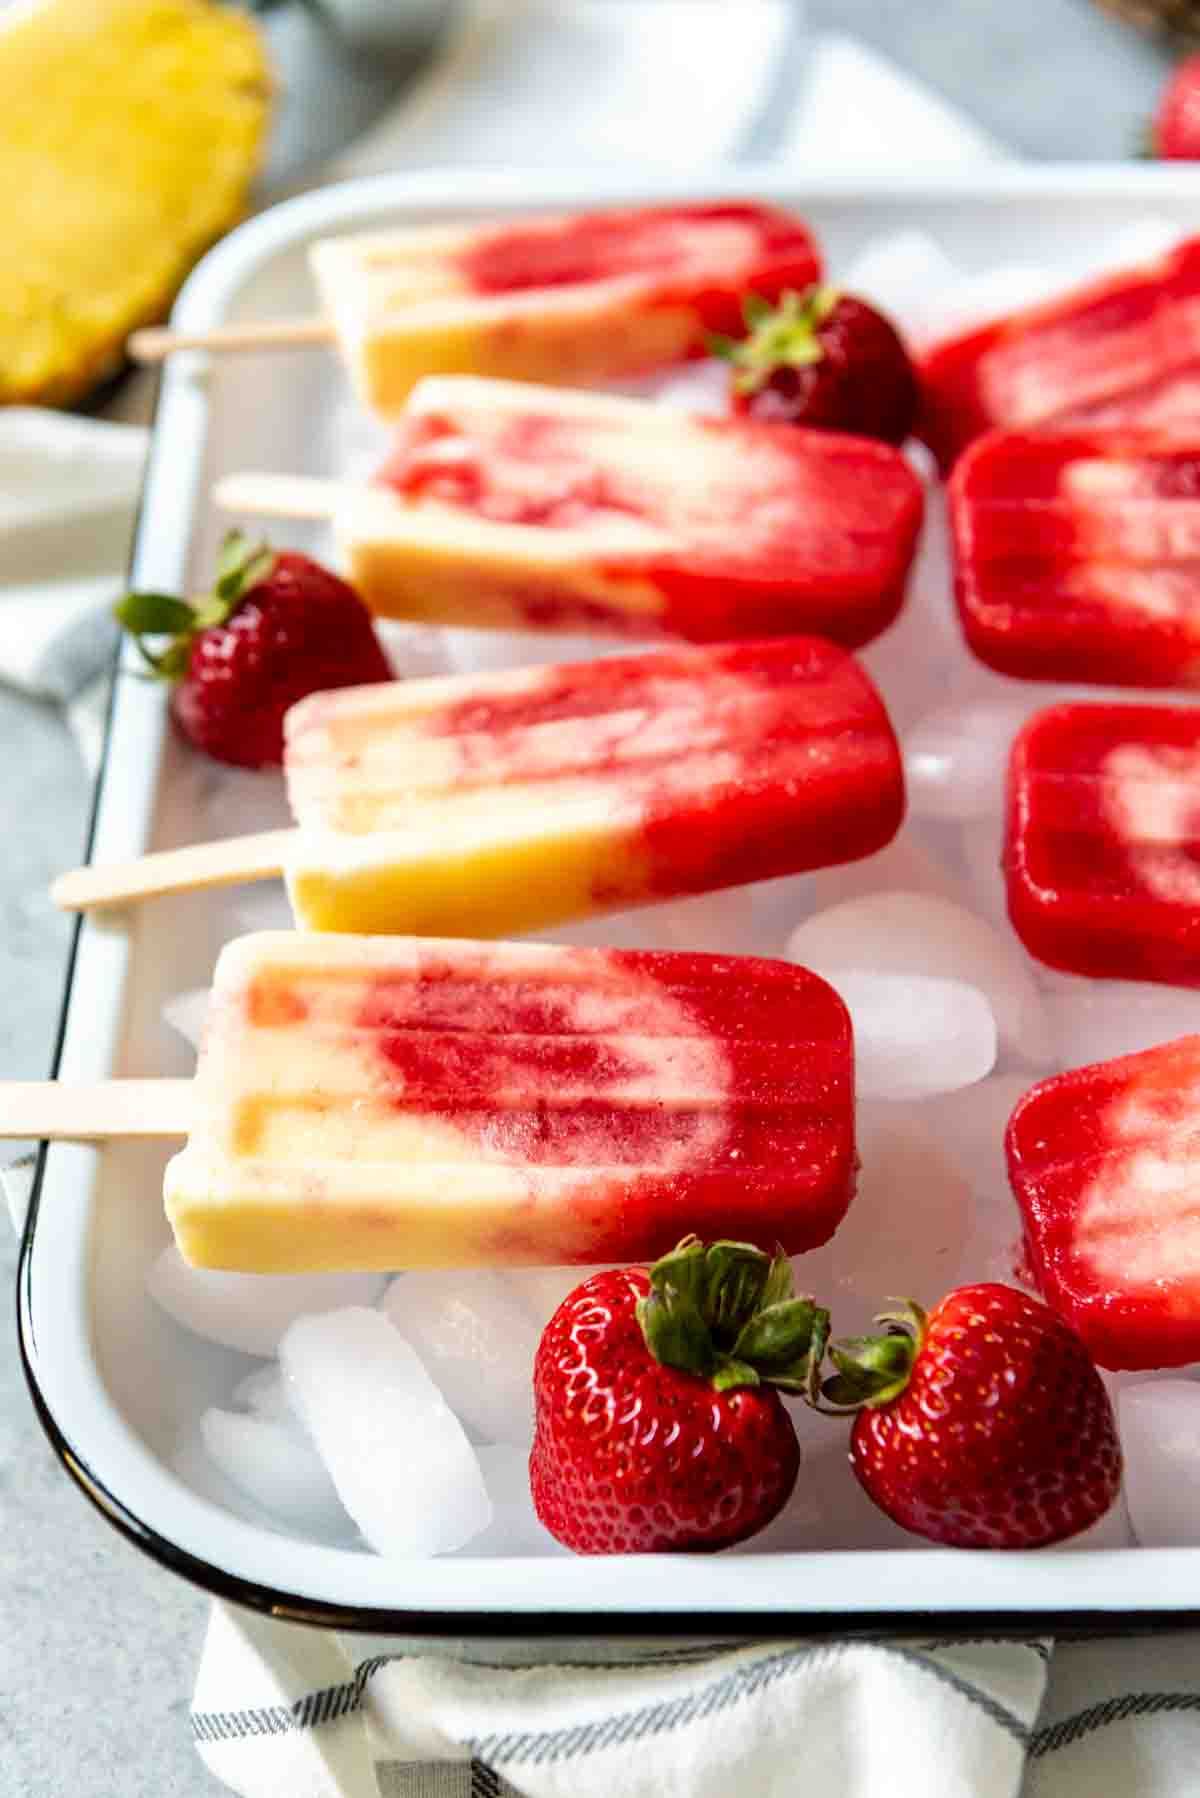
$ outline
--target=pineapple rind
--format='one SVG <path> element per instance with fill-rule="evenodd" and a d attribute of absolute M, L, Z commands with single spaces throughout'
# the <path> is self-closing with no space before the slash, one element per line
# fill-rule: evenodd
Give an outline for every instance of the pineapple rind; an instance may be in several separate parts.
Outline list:
<path fill-rule="evenodd" d="M 201 0 L 50 0 L 0 31 L 0 403 L 69 404 L 119 363 L 128 332 L 161 316 L 196 257 L 241 216 L 259 159 L 272 93 L 268 67 L 258 30 L 245 15 Z"/>

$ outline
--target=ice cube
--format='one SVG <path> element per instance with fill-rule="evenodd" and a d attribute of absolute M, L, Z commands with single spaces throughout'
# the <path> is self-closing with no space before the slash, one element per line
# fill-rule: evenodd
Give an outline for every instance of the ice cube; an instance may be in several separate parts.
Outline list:
<path fill-rule="evenodd" d="M 209 1006 L 210 992 L 209 988 L 196 988 L 174 995 L 163 1003 L 162 1014 L 164 1021 L 191 1045 L 193 1049 L 198 1048 Z"/>
<path fill-rule="evenodd" d="M 876 897 L 884 893 L 896 891 L 939 898 L 951 904 L 965 905 L 969 892 L 964 882 L 920 842 L 911 828 L 905 828 L 889 845 L 874 855 L 847 865 L 820 870 L 803 878 L 803 893 L 814 910 L 826 909 L 854 898 Z"/>
<path fill-rule="evenodd" d="M 933 1096 L 916 1106 L 917 1116 L 934 1132 L 946 1153 L 952 1157 L 976 1193 L 1010 1198 L 1005 1149 L 1005 1134 L 1012 1111 L 1031 1085 L 1031 1080 L 1025 1075 L 999 1074 L 957 1092 Z"/>
<path fill-rule="evenodd" d="M 899 320 L 919 322 L 930 297 L 962 281 L 962 274 L 934 238 L 916 229 L 907 228 L 869 239 L 864 247 L 852 256 L 841 283 L 848 292 L 858 294 Z"/>
<path fill-rule="evenodd" d="M 992 1282 L 1036 1291 L 1026 1260 L 1021 1215 L 1011 1194 L 996 1193 L 987 1195 L 973 1194 L 970 1226 L 955 1278 L 947 1286 Z"/>
<path fill-rule="evenodd" d="M 1123 1386 L 1117 1399 L 1117 1416 L 1125 1464 L 1125 1492 L 1133 1533 L 1143 1547 L 1200 1545 L 1200 1382 L 1183 1379 L 1166 1379 Z"/>
<path fill-rule="evenodd" d="M 729 409 L 730 370 L 725 361 L 710 358 L 694 361 L 674 370 L 616 384 L 618 390 L 632 397 L 650 400 L 674 410 L 717 416 L 728 415 Z"/>
<path fill-rule="evenodd" d="M 940 708 L 928 714 L 903 738 L 904 766 L 910 808 L 915 815 L 950 820 L 966 820 L 982 816 L 998 816 L 1003 809 L 1009 750 L 1030 709 L 1028 701 L 977 699 Z"/>
<path fill-rule="evenodd" d="M 447 628 L 441 631 L 450 673 L 462 675 L 494 672 L 541 664 L 597 659 L 597 646 L 595 638 L 565 634 Z M 618 646 L 601 653 L 617 653 Z"/>
<path fill-rule="evenodd" d="M 789 958 L 827 977 L 837 969 L 931 976 L 959 982 L 978 989 L 988 998 L 1003 1044 L 1036 1065 L 1045 1065 L 1051 1054 L 1049 1036 L 1036 983 L 1019 949 L 973 913 L 931 892 L 888 890 L 845 900 L 806 920 L 792 934 L 786 947 Z"/>
<path fill-rule="evenodd" d="M 235 1273 L 191 1267 L 173 1244 L 164 1249 L 147 1273 L 145 1286 L 151 1298 L 179 1324 L 200 1336 L 251 1355 L 273 1356 L 282 1335 L 295 1318 L 304 1313 L 348 1305 L 373 1303 L 384 1285 L 381 1277 L 373 1274 L 339 1273 L 304 1275 L 264 1275 Z"/>
<path fill-rule="evenodd" d="M 239 1381 L 232 1391 L 232 1403 L 262 1419 L 290 1429 L 303 1437 L 307 1436 L 306 1426 L 291 1402 L 284 1379 L 276 1363 L 256 1369 Z"/>
<path fill-rule="evenodd" d="M 502 1274 L 484 1268 L 406 1272 L 392 1281 L 382 1301 L 382 1311 L 415 1350 L 452 1410 L 484 1441 L 529 1445 L 533 1427 L 532 1366 L 540 1331 Z"/>
<path fill-rule="evenodd" d="M 1006 885 L 1001 862 L 1004 838 L 1004 825 L 1000 816 L 986 816 L 962 822 L 959 838 L 961 855 L 964 864 L 970 906 L 991 926 L 1008 935 L 1011 929 L 1008 918 Z M 1032 972 L 1037 965 L 1021 950 L 1018 956 L 1022 967 Z"/>
<path fill-rule="evenodd" d="M 315 1448 L 295 1431 L 262 1416 L 252 1416 L 209 1407 L 202 1415 L 200 1428 L 204 1446 L 224 1476 L 285 1527 L 311 1535 L 346 1537 L 354 1529 Z"/>
<path fill-rule="evenodd" d="M 1061 294 L 1078 281 L 1070 270 L 1059 270 L 1044 264 L 993 264 L 978 273 L 961 275 L 951 284 L 926 295 L 918 311 L 915 307 L 907 320 L 910 338 L 918 347 L 945 336 L 952 335 Z"/>
<path fill-rule="evenodd" d="M 539 1334 L 564 1299 L 589 1277 L 615 1264 L 598 1264 L 590 1266 L 556 1266 L 521 1268 L 506 1271 L 502 1278 L 532 1319 Z"/>
<path fill-rule="evenodd" d="M 534 934 L 540 940 L 625 949 L 690 950 L 724 953 L 753 951 L 759 944 L 754 887 L 746 886 L 669 900 L 616 913 L 604 913 L 584 920 L 558 925 Z"/>
<path fill-rule="evenodd" d="M 858 652 L 859 658 L 886 697 L 889 716 L 902 734 L 943 700 L 963 657 L 960 634 L 949 596 L 952 589 L 948 532 L 943 508 L 932 491 L 927 502 L 925 527 L 909 581 L 906 602 L 895 623 L 875 641 Z"/>
<path fill-rule="evenodd" d="M 558 1542 L 541 1524 L 534 1509 L 529 1478 L 529 1447 L 502 1443 L 482 1446 L 476 1451 L 492 1507 L 492 1522 L 461 1551 L 466 1554 L 518 1556 L 547 1554 L 566 1555 L 571 1552 Z"/>
<path fill-rule="evenodd" d="M 410 679 L 440 676 L 451 672 L 451 666 L 443 633 L 441 629 L 377 618 L 374 624 L 396 678 Z"/>
<path fill-rule="evenodd" d="M 863 1098 L 903 1100 L 955 1089 L 987 1076 L 995 1063 L 997 1043 L 995 1019 L 985 994 L 963 982 L 912 974 L 894 974 L 839 967 L 818 969 L 845 1001 L 853 1023 L 857 1091 Z"/>
<path fill-rule="evenodd" d="M 1066 1067 L 1079 1067 L 1129 1054 L 1196 1032 L 1200 1025 L 1200 998 L 1195 992 L 1156 984 L 1060 976 L 1047 989 L 1043 1000 L 1059 1061 Z"/>
<path fill-rule="evenodd" d="M 480 1466 L 463 1430 L 412 1347 L 380 1311 L 353 1307 L 295 1320 L 280 1342 L 280 1362 L 340 1499 L 372 1547 L 382 1554 L 428 1556 L 460 1548 L 488 1526 L 492 1512 Z"/>
<path fill-rule="evenodd" d="M 970 1223 L 971 1197 L 967 1180 L 932 1130 L 906 1107 L 875 1105 L 861 1107 L 859 1122 L 860 1170 L 856 1195 L 832 1242 L 832 1270 L 836 1293 L 831 1296 L 835 1329 L 840 1333 L 863 1328 L 891 1295 L 910 1295 L 930 1305 L 952 1288 Z"/>

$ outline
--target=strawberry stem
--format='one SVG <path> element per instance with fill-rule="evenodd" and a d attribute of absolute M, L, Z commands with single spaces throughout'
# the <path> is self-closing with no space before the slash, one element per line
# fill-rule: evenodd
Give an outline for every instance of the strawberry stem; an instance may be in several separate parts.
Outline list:
<path fill-rule="evenodd" d="M 651 1292 L 638 1301 L 637 1314 L 650 1353 L 661 1363 L 710 1381 L 717 1391 L 768 1383 L 792 1392 L 807 1392 L 822 1361 L 828 1336 L 829 1314 L 810 1298 L 795 1296 L 791 1264 L 781 1249 L 772 1257 L 752 1245 L 725 1240 L 707 1245 L 691 1235 L 649 1269 Z"/>
<path fill-rule="evenodd" d="M 836 309 L 841 296 L 836 288 L 819 282 L 800 292 L 786 290 L 775 307 L 758 295 L 748 294 L 743 302 L 743 315 L 748 333 L 742 340 L 714 334 L 707 340 L 710 353 L 730 362 L 735 367 L 734 384 L 736 392 L 746 395 L 759 391 L 780 367 L 802 368 L 820 363 L 825 353 L 819 335 L 820 327 Z"/>
<path fill-rule="evenodd" d="M 844 1415 L 865 1408 L 880 1408 L 892 1402 L 906 1388 L 926 1334 L 927 1312 L 912 1300 L 893 1299 L 894 1309 L 877 1314 L 874 1322 L 887 1326 L 883 1334 L 839 1339 L 828 1344 L 828 1355 L 836 1371 L 826 1379 L 815 1378 L 805 1396 L 814 1409 L 833 1415 Z"/>

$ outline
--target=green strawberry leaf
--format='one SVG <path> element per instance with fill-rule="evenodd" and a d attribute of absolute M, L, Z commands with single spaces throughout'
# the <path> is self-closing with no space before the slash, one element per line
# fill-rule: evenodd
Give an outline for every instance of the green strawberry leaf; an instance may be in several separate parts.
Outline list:
<path fill-rule="evenodd" d="M 115 618 L 127 630 L 136 636 L 149 635 L 174 635 L 191 630 L 195 621 L 195 612 L 187 602 L 166 594 L 151 592 L 129 592 L 113 609 Z"/>

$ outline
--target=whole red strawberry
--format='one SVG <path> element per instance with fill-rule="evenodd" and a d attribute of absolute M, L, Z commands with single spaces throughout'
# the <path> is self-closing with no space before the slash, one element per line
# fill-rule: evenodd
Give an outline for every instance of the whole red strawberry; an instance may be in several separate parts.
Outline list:
<path fill-rule="evenodd" d="M 1200 52 L 1183 60 L 1177 67 L 1161 94 L 1151 130 L 1151 147 L 1155 155 L 1163 159 L 1200 160 Z"/>
<path fill-rule="evenodd" d="M 859 1407 L 851 1436 L 851 1464 L 859 1482 L 877 1505 L 903 1527 L 947 1545 L 1025 1550 L 1066 1538 L 1087 1528 L 1107 1511 L 1119 1491 L 1123 1463 L 1106 1388 L 1076 1334 L 1045 1305 L 1008 1286 L 986 1283 L 955 1289 L 928 1314 L 911 1303 L 876 1320 L 891 1326 L 886 1336 L 833 1343 L 829 1351 L 839 1374 L 823 1384 L 825 1396 L 838 1405 Z"/>
<path fill-rule="evenodd" d="M 907 350 L 892 324 L 871 306 L 828 285 L 814 285 L 802 293 L 786 292 L 776 308 L 756 296 L 748 296 L 743 309 L 748 334 L 744 339 L 714 338 L 710 347 L 732 364 L 732 398 L 735 411 L 761 420 L 853 433 L 900 445 L 911 432 L 917 408 L 918 384 Z"/>
<path fill-rule="evenodd" d="M 633 1268 L 594 1275 L 567 1297 L 546 1326 L 535 1359 L 536 1432 L 529 1467 L 537 1516 L 556 1538 L 577 1552 L 591 1554 L 720 1549 L 765 1527 L 786 1502 L 797 1478 L 800 1455 L 794 1427 L 773 1386 L 806 1391 L 820 1362 L 829 1317 L 810 1300 L 794 1297 L 789 1262 L 736 1242 L 705 1245 L 691 1237 L 650 1269 Z"/>
<path fill-rule="evenodd" d="M 283 716 L 291 705 L 312 692 L 388 680 L 392 674 L 366 608 L 349 585 L 305 556 L 252 545 L 232 532 L 222 547 L 213 593 L 194 604 L 158 593 L 131 593 L 116 608 L 116 617 L 134 636 L 143 657 L 156 676 L 173 681 L 172 710 L 181 730 L 202 751 L 223 762 L 252 767 L 279 765 L 283 757 Z M 164 647 L 151 651 L 143 638 L 169 638 Z"/>

